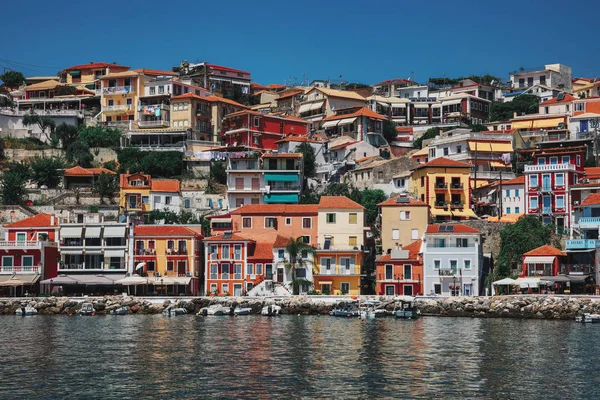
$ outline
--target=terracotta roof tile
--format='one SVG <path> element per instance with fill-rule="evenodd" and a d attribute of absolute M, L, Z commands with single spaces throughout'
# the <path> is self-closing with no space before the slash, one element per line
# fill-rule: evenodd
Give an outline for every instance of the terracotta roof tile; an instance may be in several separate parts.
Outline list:
<path fill-rule="evenodd" d="M 523 175 L 524 176 L 520 176 L 513 179 L 507 180 L 506 181 L 504 180 L 502 181 L 502 185 L 524 185 L 525 181 L 525 176 Z"/>
<path fill-rule="evenodd" d="M 541 105 L 547 105 L 561 103 L 566 103 L 571 102 L 574 100 L 576 100 L 576 98 L 571 95 L 567 93 L 563 96 L 565 97 L 561 100 L 558 100 L 558 98 L 553 98 L 544 102 L 538 104 Z"/>
<path fill-rule="evenodd" d="M 584 206 L 600 205 L 600 193 L 592 193 L 579 205 Z"/>
<path fill-rule="evenodd" d="M 564 252 L 550 245 L 544 245 L 523 254 L 523 256 L 565 256 L 568 255 Z"/>
<path fill-rule="evenodd" d="M 64 71 L 78 70 L 87 69 L 98 69 L 107 67 L 130 68 L 127 66 L 119 65 L 115 63 L 97 62 L 96 63 L 92 62 L 92 63 L 77 65 L 66 68 Z"/>
<path fill-rule="evenodd" d="M 65 176 L 89 176 L 100 175 L 103 173 L 111 175 L 116 175 L 116 172 L 109 170 L 105 168 L 84 168 L 80 166 L 75 166 L 75 167 L 67 169 L 63 172 Z"/>
<path fill-rule="evenodd" d="M 262 158 L 302 158 L 302 153 L 267 153 L 262 156 Z"/>
<path fill-rule="evenodd" d="M 352 118 L 356 117 L 363 116 L 374 119 L 381 120 L 385 120 L 386 117 L 371 110 L 365 107 L 361 107 L 361 108 L 351 113 L 345 114 L 337 114 L 323 119 L 323 122 L 333 120 Z"/>
<path fill-rule="evenodd" d="M 156 192 L 161 192 L 178 193 L 180 190 L 180 181 L 176 179 L 162 179 L 164 180 L 156 179 L 151 180 L 151 191 Z"/>
<path fill-rule="evenodd" d="M 462 168 L 470 168 L 474 165 L 471 164 L 446 158 L 445 157 L 441 157 L 430 161 L 425 164 L 421 164 L 413 169 L 419 169 L 429 167 L 439 167 Z"/>
<path fill-rule="evenodd" d="M 273 247 L 276 248 L 286 247 L 289 242 L 289 240 L 290 238 L 279 235 L 278 234 L 273 244 Z"/>
<path fill-rule="evenodd" d="M 3 226 L 6 228 L 13 228 L 36 227 L 43 227 L 58 226 L 58 218 L 54 218 L 54 223 L 52 226 L 51 222 L 53 215 L 41 213 L 36 215 Z"/>
<path fill-rule="evenodd" d="M 164 76 L 166 75 L 171 76 L 175 76 L 178 74 L 176 73 L 171 71 L 159 70 L 143 68 L 139 69 L 135 69 L 134 71 L 136 72 L 140 72 L 146 75 L 151 76 Z"/>
<path fill-rule="evenodd" d="M 255 243 L 253 246 L 249 246 L 250 248 L 250 255 L 248 256 L 248 260 L 273 260 L 273 244 L 269 242 L 264 242 L 260 241 Z"/>
<path fill-rule="evenodd" d="M 363 206 L 344 196 L 322 196 L 318 206 L 319 210 L 324 209 L 364 209 Z"/>
<path fill-rule="evenodd" d="M 178 225 L 138 225 L 134 227 L 134 236 L 158 236 L 162 237 L 175 236 L 197 236 L 198 234 L 190 229 L 184 226 Z"/>
<path fill-rule="evenodd" d="M 409 251 L 408 259 L 402 259 L 403 261 L 410 260 L 417 260 L 421 249 L 422 240 L 417 240 L 404 247 L 401 249 Z M 392 258 L 391 254 L 386 254 L 376 259 L 377 262 L 388 261 L 397 260 Z"/>
<path fill-rule="evenodd" d="M 213 241 L 245 241 L 254 242 L 252 239 L 248 238 L 237 233 L 233 233 L 226 239 L 224 238 L 225 234 L 222 234 L 205 238 L 204 241 L 212 242 Z"/>
<path fill-rule="evenodd" d="M 380 203 L 376 205 L 379 206 L 428 206 L 426 203 L 419 200 L 411 197 L 409 196 L 396 196 Z M 398 197 L 399 198 L 405 198 L 409 199 L 409 202 L 400 202 L 402 203 L 397 202 Z"/>
<path fill-rule="evenodd" d="M 426 233 L 447 233 L 451 234 L 456 233 L 481 233 L 481 231 L 466 225 L 462 224 L 434 224 L 427 226 Z M 445 227 L 448 226 L 454 227 L 452 231 L 440 231 L 440 227 Z"/>
<path fill-rule="evenodd" d="M 226 98 L 215 96 L 207 96 L 205 99 L 212 102 L 219 102 L 224 103 L 238 107 L 245 109 L 246 109 L 250 108 L 246 106 L 233 100 L 228 99 Z"/>
<path fill-rule="evenodd" d="M 250 72 L 245 71 L 231 68 L 223 66 L 207 63 L 205 63 L 205 65 L 213 69 L 218 70 L 233 72 L 238 73 L 250 74 Z"/>

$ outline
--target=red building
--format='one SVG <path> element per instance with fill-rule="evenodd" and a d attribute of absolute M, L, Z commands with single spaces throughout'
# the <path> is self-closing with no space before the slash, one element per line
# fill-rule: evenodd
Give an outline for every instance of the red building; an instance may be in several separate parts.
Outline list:
<path fill-rule="evenodd" d="M 570 189 L 573 185 L 577 184 L 584 174 L 584 165 L 586 150 L 586 146 L 566 148 L 553 148 L 537 150 L 530 150 L 533 159 L 532 164 L 524 166 L 526 201 L 525 199 L 526 215 L 538 215 L 545 224 L 554 224 L 560 232 L 569 229 L 571 223 L 572 205 L 570 197 Z M 525 153 L 529 151 L 521 151 Z"/>
<path fill-rule="evenodd" d="M 5 240 L 0 242 L 1 261 L 0 268 L 0 292 L 11 293 L 22 296 L 26 291 L 33 292 L 39 292 L 39 279 L 50 279 L 57 275 L 58 252 L 56 242 L 58 226 L 58 220 L 54 215 L 44 214 L 39 214 L 4 226 L 6 230 Z M 11 286 L 15 288 L 13 293 Z"/>
<path fill-rule="evenodd" d="M 301 118 L 290 116 L 283 117 L 279 116 L 263 114 L 255 111 L 247 110 L 241 111 L 229 114 L 224 118 L 222 133 L 225 139 L 226 145 L 230 147 L 243 146 L 250 148 L 268 150 L 277 150 L 278 147 L 276 142 L 284 138 L 289 135 L 300 135 L 307 134 L 308 130 L 308 123 Z"/>
<path fill-rule="evenodd" d="M 417 240 L 397 251 L 393 250 L 391 252 L 380 257 L 376 261 L 376 293 L 380 295 L 406 295 L 413 296 L 422 293 L 423 265 L 422 259 L 420 252 L 422 241 Z"/>
<path fill-rule="evenodd" d="M 550 277 L 559 275 L 560 262 L 565 260 L 567 256 L 566 253 L 550 245 L 544 245 L 523 254 L 522 259 L 522 272 L 521 277 Z"/>

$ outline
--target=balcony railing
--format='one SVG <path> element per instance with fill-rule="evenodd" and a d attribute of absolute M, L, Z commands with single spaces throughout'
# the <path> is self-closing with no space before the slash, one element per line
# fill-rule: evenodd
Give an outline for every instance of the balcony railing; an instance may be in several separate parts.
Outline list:
<path fill-rule="evenodd" d="M 187 249 L 166 249 L 166 255 L 187 255 L 188 253 Z"/>
<path fill-rule="evenodd" d="M 544 185 L 541 187 L 541 191 L 545 192 L 549 192 L 552 191 L 552 187 L 549 185 Z"/>
<path fill-rule="evenodd" d="M 113 87 L 108 87 L 102 88 L 102 94 L 127 94 L 133 92 L 133 90 L 132 86 L 117 86 Z"/>
<path fill-rule="evenodd" d="M 578 224 L 583 227 L 584 226 L 588 226 L 595 227 L 600 226 L 600 217 L 582 217 L 578 219 Z"/>
<path fill-rule="evenodd" d="M 446 189 L 448 188 L 448 184 L 446 183 L 436 183 L 435 185 L 435 189 Z"/>
<path fill-rule="evenodd" d="M 455 243 L 450 243 L 446 242 L 446 243 L 437 242 L 437 244 L 434 240 L 434 242 L 428 242 L 427 245 L 428 248 L 470 248 L 475 247 L 475 243 L 467 243 L 467 245 L 458 245 Z"/>
<path fill-rule="evenodd" d="M 103 106 L 103 111 L 107 112 L 116 111 L 129 111 L 133 110 L 133 106 L 131 105 L 109 105 L 107 106 Z"/>
<path fill-rule="evenodd" d="M 0 274 L 39 274 L 41 271 L 41 267 L 37 266 L 0 266 Z"/>
<path fill-rule="evenodd" d="M 600 247 L 600 240 L 596 239 L 571 239 L 566 241 L 566 248 L 567 250 L 576 249 L 594 249 L 598 247 Z"/>
<path fill-rule="evenodd" d="M 135 255 L 144 256 L 151 256 L 156 255 L 156 250 L 154 249 L 148 249 L 140 248 L 136 248 L 134 251 Z"/>
<path fill-rule="evenodd" d="M 438 270 L 439 276 L 456 276 L 457 274 L 457 270 L 453 269 L 440 269 Z"/>
<path fill-rule="evenodd" d="M 460 209 L 464 208 L 464 202 L 452 202 L 451 204 L 451 208 L 457 209 L 456 208 Z"/>
<path fill-rule="evenodd" d="M 301 190 L 301 186 L 297 185 L 286 185 L 288 186 L 282 185 L 273 185 L 268 189 L 272 192 L 283 191 L 299 191 Z"/>
<path fill-rule="evenodd" d="M 551 276 L 553 275 L 552 270 L 553 269 L 549 267 L 547 268 L 539 269 L 533 268 L 529 268 L 528 271 L 528 276 Z"/>
<path fill-rule="evenodd" d="M 448 204 L 448 202 L 444 201 L 436 201 L 435 203 L 435 207 L 438 208 L 446 208 Z"/>
<path fill-rule="evenodd" d="M 594 273 L 594 264 L 560 264 L 560 274 L 573 274 L 575 275 L 590 274 Z"/>
<path fill-rule="evenodd" d="M 543 207 L 542 209 L 542 213 L 545 214 L 551 214 L 552 212 L 552 208 L 550 207 Z"/>
<path fill-rule="evenodd" d="M 170 125 L 170 121 L 166 120 L 151 120 L 143 121 L 145 120 L 141 120 L 139 121 L 138 122 L 138 126 L 141 127 L 169 127 Z"/>
<path fill-rule="evenodd" d="M 20 241 L 16 240 L 18 241 L 0 241 L 0 248 L 15 248 L 32 247 L 36 247 L 40 246 L 42 242 L 40 241 Z"/>
<path fill-rule="evenodd" d="M 569 171 L 575 171 L 577 167 L 573 164 L 566 164 L 560 163 L 562 164 L 556 164 L 534 165 L 524 165 L 524 172 L 527 173 L 543 172 L 562 171 L 566 170 Z"/>
<path fill-rule="evenodd" d="M 451 184 L 450 189 L 453 190 L 462 190 L 463 188 L 463 183 L 458 183 L 460 184 Z"/>

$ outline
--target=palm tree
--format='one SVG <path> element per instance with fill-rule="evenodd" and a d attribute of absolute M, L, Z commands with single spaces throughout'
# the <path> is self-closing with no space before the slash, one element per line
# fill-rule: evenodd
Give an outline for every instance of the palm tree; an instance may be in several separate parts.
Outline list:
<path fill-rule="evenodd" d="M 289 271 L 290 271 L 292 279 L 292 291 L 294 295 L 298 295 L 300 286 L 302 284 L 307 284 L 312 285 L 312 283 L 305 279 L 296 279 L 296 268 L 306 268 L 314 266 L 314 256 L 316 252 L 315 248 L 305 243 L 302 237 L 295 238 L 290 238 L 288 243 L 285 248 L 289 255 L 289 259 L 285 261 L 284 267 Z M 303 251 L 313 256 L 313 260 L 312 262 L 302 257 Z"/>

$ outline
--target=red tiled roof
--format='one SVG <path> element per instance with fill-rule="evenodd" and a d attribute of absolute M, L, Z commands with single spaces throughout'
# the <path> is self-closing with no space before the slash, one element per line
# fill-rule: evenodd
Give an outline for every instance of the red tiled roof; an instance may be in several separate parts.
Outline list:
<path fill-rule="evenodd" d="M 565 103 L 570 102 L 574 100 L 576 100 L 576 98 L 571 95 L 567 93 L 563 96 L 565 97 L 561 100 L 558 100 L 558 98 L 553 98 L 544 102 L 543 102 L 538 105 L 547 105 L 561 103 Z"/>
<path fill-rule="evenodd" d="M 313 139 L 309 139 L 308 136 L 304 135 L 298 136 L 300 135 L 290 135 L 282 139 L 277 141 L 274 143 L 293 142 L 305 142 L 318 143 L 322 143 L 322 141 L 317 140 Z"/>
<path fill-rule="evenodd" d="M 203 97 L 194 93 L 190 92 L 187 93 L 175 96 L 172 97 L 172 100 L 188 99 L 192 98 L 201 100 L 210 101 L 212 101 L 207 98 L 209 97 Z"/>
<path fill-rule="evenodd" d="M 523 254 L 523 256 L 565 256 L 568 255 L 564 252 L 550 245 L 544 245 Z"/>
<path fill-rule="evenodd" d="M 6 228 L 23 228 L 43 227 L 58 226 L 58 218 L 54 218 L 54 225 L 51 224 L 51 220 L 53 215 L 41 213 L 30 217 L 3 226 Z"/>
<path fill-rule="evenodd" d="M 91 62 L 91 63 L 79 65 L 72 66 L 65 69 L 64 71 L 78 70 L 85 69 L 96 69 L 108 67 L 115 67 L 128 68 L 130 67 L 126 66 L 119 65 L 115 63 L 112 64 L 103 62 L 96 62 L 98 63 Z"/>
<path fill-rule="evenodd" d="M 404 260 L 417 260 L 419 255 L 422 242 L 423 241 L 419 239 L 402 248 L 402 250 L 406 250 L 409 252 L 408 259 L 401 259 Z M 388 261 L 393 261 L 391 254 L 386 254 L 376 259 L 377 262 Z"/>
<path fill-rule="evenodd" d="M 263 90 L 267 88 L 267 87 L 258 83 L 254 82 L 253 81 L 250 85 L 251 88 L 256 89 Z"/>
<path fill-rule="evenodd" d="M 374 85 L 372 86 L 378 86 L 394 84 L 403 83 L 412 83 L 414 82 L 409 79 L 401 78 L 394 78 L 396 79 L 382 81 L 382 82 L 377 83 Z"/>
<path fill-rule="evenodd" d="M 159 70 L 151 69 L 141 68 L 140 69 L 136 69 L 133 71 L 137 72 L 140 72 L 146 75 L 153 76 L 162 76 L 164 75 L 175 76 L 178 74 L 176 73 L 171 71 Z"/>
<path fill-rule="evenodd" d="M 248 257 L 249 260 L 273 260 L 273 244 L 266 242 L 257 242 L 252 246 L 251 253 Z"/>
<path fill-rule="evenodd" d="M 600 193 L 591 193 L 581 204 L 581 206 L 587 206 L 596 205 L 600 205 Z"/>
<path fill-rule="evenodd" d="M 299 94 L 303 94 L 304 92 L 304 90 L 298 89 L 299 90 L 294 90 L 287 92 L 280 93 L 278 98 L 275 100 L 277 101 L 291 97 L 292 97 Z"/>
<path fill-rule="evenodd" d="M 275 215 L 282 214 L 314 214 L 318 213 L 318 205 L 314 204 L 288 204 L 290 205 L 282 204 L 248 204 L 250 205 L 245 205 L 231 212 L 232 215 L 262 214 L 271 214 Z"/>
<path fill-rule="evenodd" d="M 245 71 L 231 68 L 223 66 L 215 65 L 216 64 L 205 63 L 205 65 L 213 69 L 218 70 L 227 71 L 231 72 L 238 73 L 250 74 L 250 72 Z"/>
<path fill-rule="evenodd" d="M 180 181 L 176 179 L 153 179 L 151 182 L 151 191 L 158 192 L 163 192 L 176 193 L 180 191 Z"/>
<path fill-rule="evenodd" d="M 262 156 L 262 158 L 302 158 L 302 153 L 267 153 Z"/>
<path fill-rule="evenodd" d="M 214 102 L 219 102 L 228 104 L 245 109 L 246 109 L 250 108 L 238 102 L 225 98 L 216 96 L 208 96 L 203 99 Z"/>
<path fill-rule="evenodd" d="M 347 147 L 356 143 L 358 143 L 358 141 L 351 141 L 343 143 L 342 143 L 338 145 L 333 146 L 329 148 L 330 151 L 333 150 L 341 149 Z"/>
<path fill-rule="evenodd" d="M 428 206 L 426 203 L 419 200 L 411 197 L 409 196 L 397 196 L 392 198 L 391 198 L 380 203 L 376 205 L 379 206 Z M 396 202 L 398 198 L 404 198 L 409 198 L 409 202 L 403 203 Z"/>
<path fill-rule="evenodd" d="M 272 247 L 275 248 L 279 248 L 286 247 L 288 244 L 290 240 L 290 238 L 279 235 L 277 235 Z"/>
<path fill-rule="evenodd" d="M 364 209 L 363 206 L 344 196 L 322 196 L 318 206 L 319 210 L 322 209 Z"/>
<path fill-rule="evenodd" d="M 285 89 L 286 87 L 285 85 L 277 84 L 272 84 L 274 83 L 267 85 L 267 88 L 270 89 L 276 89 L 274 90 L 281 89 Z"/>
<path fill-rule="evenodd" d="M 233 233 L 226 239 L 224 238 L 225 234 L 222 234 L 205 238 L 204 241 L 245 241 L 254 242 L 252 239 L 248 238 L 237 233 Z"/>
<path fill-rule="evenodd" d="M 430 161 L 425 164 L 421 164 L 413 169 L 419 169 L 427 167 L 440 167 L 461 168 L 470 168 L 474 165 L 467 163 L 450 159 L 444 157 L 440 157 Z"/>
<path fill-rule="evenodd" d="M 587 177 L 596 176 L 600 176 L 600 167 L 586 167 L 587 168 L 584 168 L 586 178 Z"/>
<path fill-rule="evenodd" d="M 381 120 L 385 120 L 386 117 L 375 112 L 365 107 L 362 107 L 356 111 L 352 113 L 346 114 L 337 114 L 323 119 L 323 122 L 327 121 L 340 119 L 351 118 L 362 116 L 369 118 Z"/>
<path fill-rule="evenodd" d="M 75 166 L 75 167 L 67 169 L 63 172 L 65 176 L 89 176 L 100 175 L 103 173 L 112 175 L 116 175 L 116 172 L 109 170 L 105 168 L 84 168 L 80 166 Z"/>
<path fill-rule="evenodd" d="M 523 175 L 510 180 L 502 181 L 502 185 L 524 185 L 525 181 L 525 176 Z"/>
<path fill-rule="evenodd" d="M 449 234 L 456 233 L 481 233 L 479 230 L 463 224 L 436 224 L 432 225 L 428 225 L 425 233 L 451 233 Z M 442 231 L 438 230 L 443 226 L 450 226 L 454 227 L 452 231 Z"/>
<path fill-rule="evenodd" d="M 134 227 L 134 236 L 158 236 L 162 237 L 171 236 L 197 236 L 198 234 L 192 230 L 184 226 L 178 225 L 138 225 Z"/>
<path fill-rule="evenodd" d="M 286 116 L 283 117 L 286 119 L 292 120 L 299 121 L 307 123 L 307 121 L 302 118 L 290 115 Z"/>

